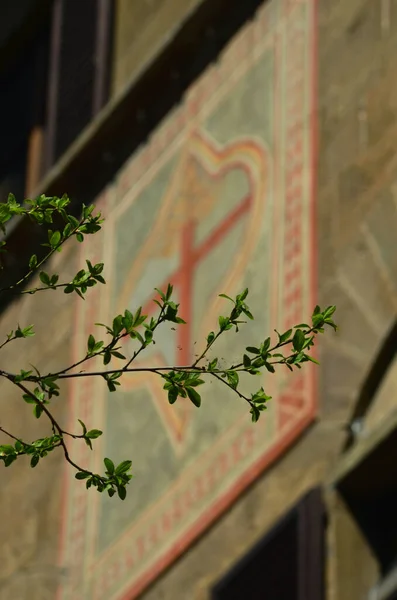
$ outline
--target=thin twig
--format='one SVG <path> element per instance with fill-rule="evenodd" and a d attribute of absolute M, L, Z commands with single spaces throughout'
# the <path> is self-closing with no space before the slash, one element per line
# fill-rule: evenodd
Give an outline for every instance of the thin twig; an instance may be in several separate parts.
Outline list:
<path fill-rule="evenodd" d="M 18 339 L 14 336 L 10 338 L 7 338 L 0 346 L 0 350 L 11 341 L 15 339 Z"/>
<path fill-rule="evenodd" d="M 195 361 L 192 366 L 192 368 L 195 368 L 200 361 L 204 358 L 208 351 L 215 342 L 219 337 L 224 330 L 219 330 L 212 341 L 211 342 L 207 344 L 206 348 L 204 350 Z"/>
<path fill-rule="evenodd" d="M 270 354 L 276 350 L 277 350 L 282 347 L 293 342 L 293 339 L 289 339 L 284 342 L 276 344 L 271 348 L 269 348 L 266 352 L 266 354 Z M 245 365 L 243 364 L 245 363 L 238 363 L 238 364 L 231 366 L 230 369 L 231 370 L 237 369 Z M 310 328 L 309 330 L 305 331 L 305 336 L 310 334 L 313 333 L 315 328 Z M 276 364 L 280 361 L 278 361 L 274 363 L 269 363 L 272 364 Z"/>
<path fill-rule="evenodd" d="M 68 239 L 70 239 L 85 222 L 85 219 L 82 219 L 76 227 L 72 229 L 69 235 L 62 239 L 60 243 L 49 251 L 45 256 L 34 268 L 29 270 L 27 274 L 26 274 L 19 280 L 16 283 L 4 288 L 0 288 L 0 293 L 7 291 L 13 290 L 22 284 L 46 262 Z M 49 289 L 47 288 L 39 288 L 42 289 Z"/>
<path fill-rule="evenodd" d="M 38 400 L 32 392 L 21 383 L 13 381 L 13 383 L 33 399 L 35 400 L 36 404 L 40 406 L 49 419 L 53 428 L 57 431 L 60 438 L 59 444 L 62 446 L 65 458 L 71 465 L 79 471 L 83 471 L 91 474 L 91 472 L 85 469 L 80 467 L 71 459 L 66 445 L 63 436 L 65 432 L 63 430 L 51 413 L 43 403 Z"/>
<path fill-rule="evenodd" d="M 214 375 L 217 379 L 223 383 L 235 392 L 239 397 L 243 399 L 247 402 L 252 406 L 252 403 L 250 399 L 242 394 L 238 389 L 233 387 L 230 383 L 221 377 L 215 372 L 209 372 L 209 373 Z"/>
<path fill-rule="evenodd" d="M 8 436 L 16 441 L 18 441 L 23 444 L 29 446 L 31 445 L 27 444 L 26 444 L 20 439 L 9 432 L 2 427 L 0 425 L 0 431 L 7 435 Z"/>
<path fill-rule="evenodd" d="M 25 442 L 21 439 L 15 436 L 6 430 L 2 427 L 0 427 L 0 431 L 2 432 L 14 440 L 20 442 L 26 449 L 26 447 L 36 449 L 34 445 Z M 61 445 L 60 441 L 51 447 L 50 450 L 61 446 Z M 16 451 L 16 454 L 20 456 L 21 456 L 27 453 L 22 451 L 20 452 Z"/>
<path fill-rule="evenodd" d="M 147 346 L 146 344 L 141 344 L 141 346 L 138 350 L 134 352 L 132 356 L 121 371 L 123 372 L 127 372 L 130 365 L 137 357 Z M 151 331 L 152 331 L 152 334 L 160 324 L 165 321 L 164 314 L 165 305 L 164 304 L 161 308 L 156 324 L 154 326 Z"/>
<path fill-rule="evenodd" d="M 37 292 L 52 289 L 54 290 L 58 288 L 66 287 L 71 284 L 69 283 L 57 284 L 44 287 L 33 288 L 26 290 L 22 290 L 18 293 L 25 294 L 30 294 L 32 295 Z"/>

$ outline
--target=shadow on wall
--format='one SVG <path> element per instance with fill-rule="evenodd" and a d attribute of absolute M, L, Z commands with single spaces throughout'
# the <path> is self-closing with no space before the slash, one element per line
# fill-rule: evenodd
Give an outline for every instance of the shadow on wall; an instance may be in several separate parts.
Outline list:
<path fill-rule="evenodd" d="M 349 434 L 344 447 L 344 451 L 348 449 L 353 445 L 357 433 L 361 430 L 364 420 L 377 397 L 377 393 L 385 378 L 397 354 L 397 319 L 382 344 L 374 360 L 367 376 L 362 386 L 349 423 Z"/>

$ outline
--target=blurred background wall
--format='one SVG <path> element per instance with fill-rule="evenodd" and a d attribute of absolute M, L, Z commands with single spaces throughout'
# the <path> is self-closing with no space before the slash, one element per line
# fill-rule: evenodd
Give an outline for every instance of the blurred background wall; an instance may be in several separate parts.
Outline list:
<path fill-rule="evenodd" d="M 232 445 L 223 464 L 222 453 L 212 460 L 222 475 L 212 480 L 205 476 L 184 509 L 173 504 L 170 528 L 159 539 L 155 529 L 141 529 L 142 505 L 157 516 L 170 488 L 201 468 L 201 457 L 186 450 L 189 444 L 211 453 L 229 426 L 249 426 L 249 415 L 238 407 L 213 415 L 214 390 L 203 405 L 195 436 L 188 430 L 184 449 L 170 441 L 162 463 L 148 451 L 168 428 L 155 393 L 139 398 L 128 388 L 111 413 L 100 389 L 64 387 L 64 398 L 54 409 L 59 419 L 71 419 L 80 410 L 110 433 L 92 460 L 98 461 L 107 449 L 130 456 L 142 474 L 132 482 L 125 506 L 102 504 L 74 481 L 60 454 L 51 455 L 34 470 L 22 461 L 1 470 L 0 503 L 0 599 L 85 598 L 164 598 L 273 599 L 392 600 L 396 597 L 396 411 L 397 201 L 396 196 L 397 86 L 396 82 L 397 4 L 394 0 L 340 0 L 189 1 L 72 0 L 3 2 L 0 11 L 0 188 L 3 198 L 11 191 L 20 198 L 41 193 L 70 195 L 76 214 L 82 202 L 94 202 L 105 211 L 109 227 L 82 251 L 71 243 L 48 268 L 72 277 L 86 256 L 104 258 L 113 305 L 94 290 L 84 309 L 65 296 L 0 297 L 2 336 L 17 324 L 35 324 L 37 336 L 3 354 L 3 370 L 35 365 L 50 371 L 72 360 L 72 336 L 78 349 L 94 322 L 107 317 L 119 300 L 142 302 L 137 283 L 153 287 L 159 283 L 139 272 L 159 256 L 154 218 L 162 206 L 169 207 L 159 230 L 178 213 L 177 233 L 193 208 L 178 202 L 182 191 L 195 200 L 201 234 L 211 232 L 247 193 L 254 199 L 245 218 L 213 259 L 223 278 L 229 272 L 237 288 L 249 280 L 254 311 L 264 332 L 294 317 L 307 319 L 314 304 L 336 304 L 339 332 L 322 337 L 319 348 L 320 367 L 286 394 L 284 380 L 275 378 L 273 407 L 264 415 L 263 437 Z M 43 235 L 25 222 L 10 224 L 2 287 L 19 277 L 30 254 L 38 249 Z M 32 421 L 29 409 L 6 384 L 1 384 L 1 425 L 31 440 L 45 432 L 45 423 Z M 198 293 L 192 313 L 195 339 L 205 335 L 202 313 L 206 305 L 215 314 L 216 272 L 206 267 L 196 281 L 210 293 L 207 299 Z M 132 398 L 157 412 L 138 411 L 136 429 L 122 429 Z M 283 276 L 292 265 L 299 269 L 291 300 Z M 150 431 L 148 447 L 139 454 L 134 442 L 142 431 Z M 260 304 L 272 289 L 278 290 L 271 309 Z M 235 268 L 233 251 L 241 246 L 243 262 Z M 243 178 L 244 169 L 258 176 L 253 185 Z M 237 155 L 236 173 L 230 168 L 232 149 Z M 255 251 L 243 245 L 250 236 L 256 241 Z M 172 339 L 173 359 L 178 360 L 177 343 Z M 222 396 L 222 407 L 236 401 Z M 222 167 L 229 175 L 216 178 Z"/>

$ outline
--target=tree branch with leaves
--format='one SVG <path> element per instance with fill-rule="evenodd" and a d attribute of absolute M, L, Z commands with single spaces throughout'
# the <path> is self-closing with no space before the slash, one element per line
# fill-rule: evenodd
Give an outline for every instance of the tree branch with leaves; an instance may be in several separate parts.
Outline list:
<path fill-rule="evenodd" d="M 208 354 L 219 338 L 231 330 L 237 332 L 246 321 L 254 318 L 247 303 L 248 288 L 234 298 L 221 294 L 229 304 L 230 309 L 226 315 L 219 316 L 217 329 L 207 335 L 202 351 L 191 365 L 177 365 L 153 367 L 134 366 L 137 357 L 154 342 L 156 330 L 166 322 L 183 327 L 185 323 L 179 315 L 179 305 L 172 300 L 173 288 L 170 283 L 166 290 L 157 290 L 158 316 L 149 318 L 139 306 L 134 313 L 127 309 L 121 314 L 115 316 L 111 324 L 96 323 L 104 332 L 103 340 L 89 334 L 85 354 L 76 362 L 56 372 L 41 373 L 35 368 L 11 372 L 1 369 L 1 353 L 0 358 L 0 377 L 9 381 L 20 390 L 22 402 L 32 405 L 34 419 L 46 417 L 52 435 L 27 442 L 0 426 L 0 431 L 10 438 L 11 443 L 0 445 L 0 458 L 6 468 L 22 456 L 30 457 L 30 466 L 34 467 L 51 452 L 60 448 L 66 460 L 76 470 L 75 479 L 85 480 L 87 489 L 93 487 L 112 496 L 116 494 L 123 500 L 126 496 L 126 487 L 131 479 L 132 460 L 125 460 L 116 466 L 110 458 L 104 458 L 105 474 L 95 473 L 80 466 L 72 459 L 68 446 L 68 439 L 80 440 L 92 450 L 94 441 L 103 434 L 101 430 L 88 428 L 84 421 L 78 420 L 80 429 L 78 433 L 66 431 L 51 412 L 52 399 L 60 395 L 60 381 L 74 378 L 102 378 L 110 393 L 116 391 L 126 373 L 146 372 L 156 374 L 162 381 L 166 401 L 173 405 L 179 398 L 188 400 L 199 409 L 201 405 L 200 388 L 211 378 L 221 382 L 229 393 L 233 393 L 248 405 L 252 421 L 257 422 L 271 398 L 262 387 L 250 395 L 241 390 L 240 375 L 244 373 L 254 376 L 265 372 L 274 373 L 276 368 L 283 367 L 290 371 L 300 369 L 305 362 L 317 362 L 310 353 L 316 338 L 327 326 L 337 330 L 332 317 L 336 307 L 330 306 L 323 310 L 316 306 L 309 323 L 302 323 L 282 333 L 277 332 L 274 342 L 270 337 L 244 349 L 238 362 L 221 368 L 218 358 L 208 359 Z M 44 270 L 46 263 L 69 240 L 73 239 L 82 244 L 85 236 L 96 234 L 101 228 L 104 221 L 100 213 L 94 215 L 94 206 L 83 206 L 80 220 L 67 211 L 71 201 L 66 195 L 60 198 L 43 195 L 34 200 L 26 200 L 22 207 L 11 193 L 6 202 L 0 204 L 0 227 L 6 234 L 6 223 L 12 218 L 29 218 L 38 226 L 47 228 L 47 242 L 41 245 L 49 249 L 40 261 L 34 253 L 30 258 L 25 275 L 13 284 L 0 289 L 0 293 L 33 294 L 49 290 L 62 290 L 67 294 L 76 294 L 84 300 L 90 288 L 107 283 L 103 277 L 103 263 L 93 264 L 86 259 L 86 267 L 79 270 L 72 280 L 60 282 L 59 273 L 49 273 Z M 34 325 L 23 327 L 17 325 L 0 345 L 0 352 L 5 352 L 8 345 L 18 338 L 28 338 L 34 335 Z M 126 337 L 137 343 L 137 348 L 129 357 L 123 353 L 121 343 Z M 103 369 L 87 370 L 91 361 L 98 358 L 103 362 Z M 40 283 L 39 287 L 28 287 L 33 275 L 39 275 Z M 7 243 L 4 239 L 0 244 L 0 252 L 7 252 Z M 110 367 L 115 360 L 120 366 Z"/>

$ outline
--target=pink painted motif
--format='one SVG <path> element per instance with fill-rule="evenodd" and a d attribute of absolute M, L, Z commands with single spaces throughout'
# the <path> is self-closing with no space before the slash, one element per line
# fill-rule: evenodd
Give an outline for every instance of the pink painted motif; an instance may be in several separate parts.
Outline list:
<path fill-rule="evenodd" d="M 187 365 L 197 352 L 194 343 L 216 326 L 216 316 L 225 311 L 217 293 L 235 294 L 247 284 L 253 291 L 249 302 L 258 319 L 251 334 L 264 337 L 274 327 L 284 330 L 307 317 L 315 302 L 313 230 L 314 100 L 315 0 L 271 0 L 259 11 L 255 20 L 243 28 L 222 55 L 187 94 L 186 99 L 153 135 L 151 142 L 129 161 L 107 192 L 102 205 L 112 207 L 106 217 L 110 233 L 101 247 L 91 250 L 99 260 L 114 261 L 124 271 L 121 281 L 112 273 L 107 288 L 108 295 L 91 295 L 89 309 L 79 303 L 75 326 L 90 334 L 99 309 L 111 316 L 140 300 L 149 315 L 153 307 L 150 289 L 173 281 L 182 313 L 190 325 L 157 343 L 142 363 L 167 364 L 168 359 Z M 103 387 L 88 383 L 72 389 L 72 418 L 95 419 L 95 427 L 110 429 L 96 456 L 76 446 L 76 458 L 97 471 L 100 467 L 100 455 L 117 451 L 109 445 L 113 435 L 134 458 L 140 449 L 149 466 L 132 483 L 127 508 L 114 502 L 104 505 L 98 495 L 86 493 L 84 486 L 68 475 L 65 491 L 65 525 L 62 533 L 60 561 L 67 573 L 58 595 L 59 600 L 133 600 L 233 502 L 241 492 L 292 444 L 315 416 L 315 372 L 308 367 L 295 377 L 277 377 L 263 381 L 275 400 L 258 425 L 251 425 L 247 409 L 210 386 L 199 412 L 185 401 L 169 407 L 158 378 L 131 375 L 118 396 L 126 416 L 119 423 Z M 135 215 L 146 234 L 137 249 L 127 230 L 135 224 Z M 84 339 L 75 347 L 75 357 L 82 356 Z M 220 349 L 225 355 L 234 349 L 232 342 Z M 144 429 L 133 423 L 140 415 Z M 103 515 L 112 524 L 106 531 Z M 224 412 L 218 414 L 217 403 Z"/>

